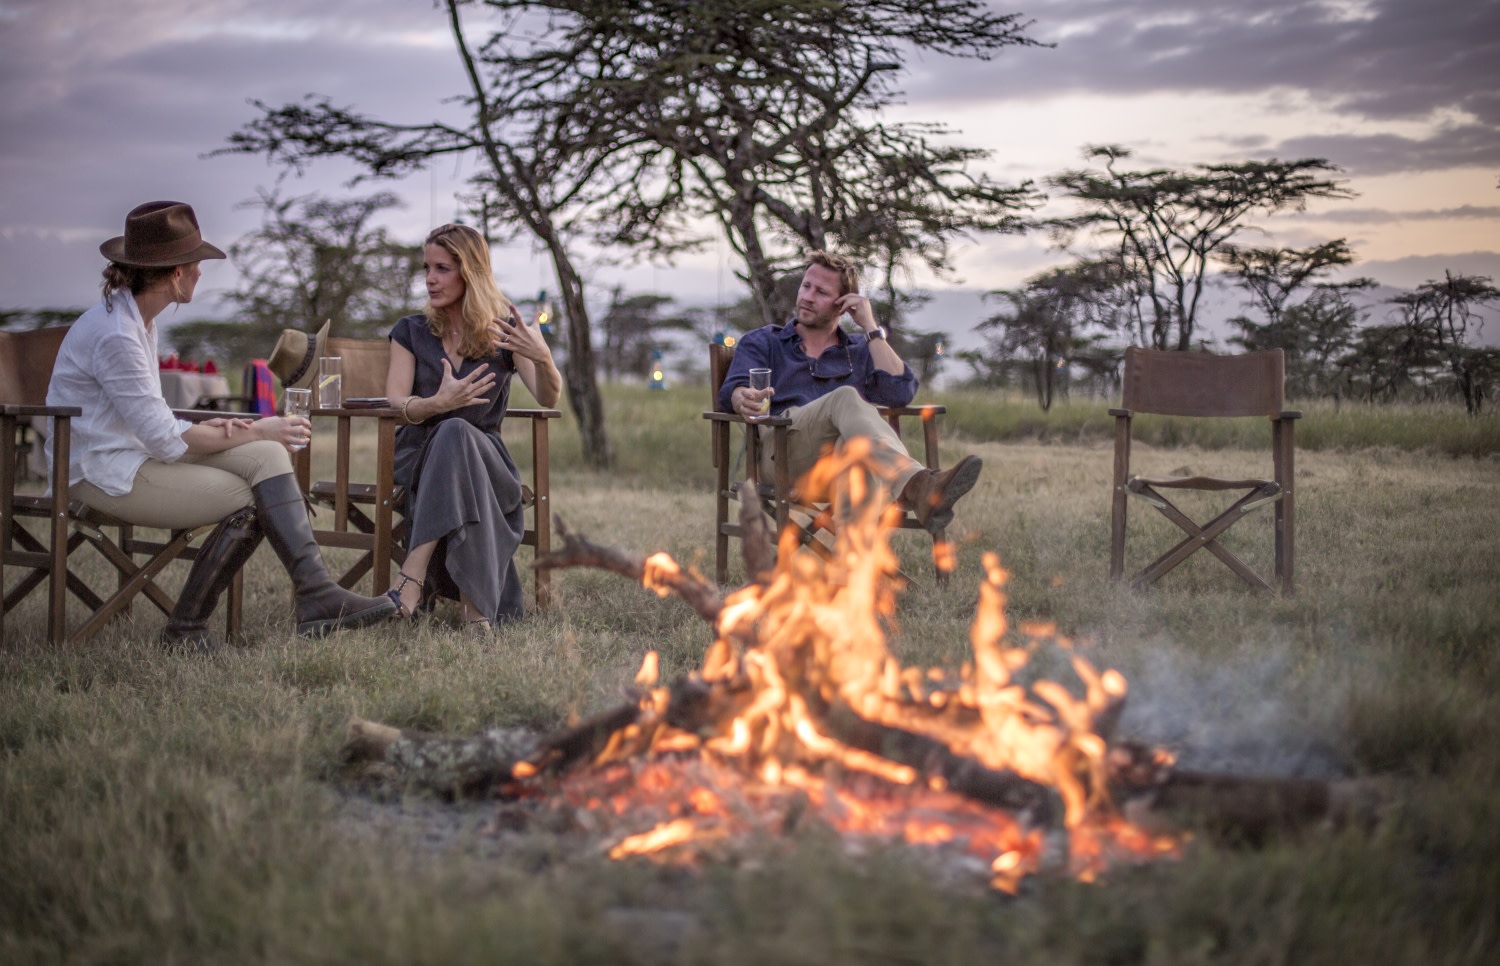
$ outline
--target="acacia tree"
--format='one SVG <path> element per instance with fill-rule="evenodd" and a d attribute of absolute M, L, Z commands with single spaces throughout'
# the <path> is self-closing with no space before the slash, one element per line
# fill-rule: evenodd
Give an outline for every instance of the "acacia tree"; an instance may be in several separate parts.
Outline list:
<path fill-rule="evenodd" d="M 282 198 L 277 191 L 262 191 L 245 205 L 262 209 L 262 227 L 235 241 L 227 250 L 242 278 L 237 288 L 224 297 L 232 312 L 232 321 L 251 328 L 256 336 L 269 339 L 262 350 L 267 352 L 282 328 L 288 325 L 316 330 L 325 321 L 332 321 L 330 332 L 360 339 L 379 335 L 412 307 L 414 286 L 421 269 L 421 246 L 393 241 L 384 227 L 371 224 L 378 214 L 404 206 L 400 199 L 389 191 L 358 198 L 331 199 L 313 195 Z"/>
<path fill-rule="evenodd" d="M 282 197 L 277 189 L 261 190 L 242 206 L 261 209 L 261 226 L 229 245 L 228 254 L 242 278 L 236 288 L 221 298 L 229 313 L 226 320 L 203 320 L 174 324 L 166 335 L 171 345 L 186 356 L 215 357 L 234 366 L 269 353 L 283 327 L 316 330 L 327 320 L 334 335 L 358 338 L 382 335 L 401 315 L 411 310 L 415 283 L 421 272 L 421 247 L 395 242 L 384 227 L 372 224 L 381 213 L 403 205 L 390 191 L 362 197 L 333 200 L 316 195 Z"/>
<path fill-rule="evenodd" d="M 1495 288 L 1488 277 L 1459 275 L 1447 271 L 1443 280 L 1428 280 L 1412 292 L 1401 295 L 1392 300 L 1400 312 L 1406 326 L 1425 335 L 1453 377 L 1470 416 L 1478 416 L 1496 368 L 1496 351 L 1473 345 L 1471 339 L 1482 329 L 1483 318 L 1476 310 L 1483 307 L 1500 305 L 1500 289 Z"/>
<path fill-rule="evenodd" d="M 564 376 L 569 402 L 578 421 L 586 460 L 597 469 L 612 466 L 615 457 L 605 427 L 603 405 L 595 374 L 595 361 L 584 283 L 572 254 L 573 221 L 604 148 L 590 155 L 555 151 L 552 132 L 556 117 L 499 80 L 485 77 L 469 41 L 459 9 L 466 0 L 443 0 L 443 7 L 470 89 L 460 100 L 470 113 L 464 126 L 438 122 L 403 124 L 373 118 L 315 97 L 275 108 L 254 100 L 263 115 L 229 136 L 224 152 L 261 154 L 299 170 L 318 158 L 343 157 L 362 165 L 364 173 L 353 180 L 399 178 L 448 156 L 467 155 L 481 158 L 484 168 L 473 180 L 487 226 L 494 220 L 523 227 L 548 253 L 556 276 L 562 305 L 567 343 Z"/>
<path fill-rule="evenodd" d="M 1102 346 L 1109 334 L 1121 329 L 1125 306 L 1122 296 L 1124 278 L 1116 261 L 1105 260 L 1079 262 L 1035 276 L 1019 290 L 1001 290 L 989 294 L 1005 299 L 1007 307 L 979 324 L 975 329 L 987 335 L 985 357 L 1005 363 L 1020 359 L 1028 366 L 1037 398 L 1043 411 L 1050 410 L 1060 370 L 1077 361 L 1093 371 L 1112 366 L 1101 366 L 1113 356 L 1117 365 L 1118 352 L 1111 353 Z"/>
<path fill-rule="evenodd" d="M 1337 361 L 1337 370 L 1347 392 L 1363 394 L 1368 402 L 1394 400 L 1403 394 L 1416 391 L 1426 372 L 1436 368 L 1438 361 L 1432 342 L 1421 328 L 1403 320 L 1392 323 L 1368 326 L 1359 330 L 1352 339 L 1351 347 Z"/>
<path fill-rule="evenodd" d="M 1325 176 L 1341 170 L 1324 159 L 1252 161 L 1198 166 L 1191 172 L 1166 169 L 1124 170 L 1118 164 L 1132 155 L 1127 149 L 1112 145 L 1087 148 L 1086 158 L 1102 162 L 1102 168 L 1069 170 L 1046 180 L 1074 202 L 1079 213 L 1045 221 L 1063 247 L 1071 247 L 1080 236 L 1098 240 L 1126 271 L 1131 289 L 1131 329 L 1139 343 L 1160 349 L 1186 350 L 1191 346 L 1212 258 L 1246 228 L 1249 216 L 1301 209 L 1309 199 L 1352 197 L 1340 182 Z"/>
<path fill-rule="evenodd" d="M 948 266 L 948 241 L 963 231 L 1019 229 L 1016 211 L 1032 197 L 1026 188 L 1003 188 L 969 169 L 984 152 L 937 143 L 951 132 L 939 125 L 885 123 L 877 116 L 896 96 L 891 74 L 910 53 L 987 58 L 1006 46 L 1030 44 L 1017 15 L 993 14 L 982 0 L 741 0 L 652 0 L 645 2 L 598 0 L 487 0 L 489 6 L 514 14 L 540 9 L 548 13 L 547 29 L 528 42 L 496 35 L 482 55 L 517 103 L 530 103 L 554 116 L 553 148 L 564 153 L 612 151 L 591 169 L 600 187 L 590 212 L 598 241 L 664 257 L 705 243 L 704 220 L 716 225 L 744 263 L 743 274 L 765 322 L 781 321 L 775 309 L 776 278 L 809 247 L 837 247 L 881 272 L 889 289 L 897 273 L 920 262 L 938 271 Z"/>
<path fill-rule="evenodd" d="M 1261 311 L 1263 322 L 1241 315 L 1228 320 L 1240 332 L 1229 341 L 1251 351 L 1281 347 L 1287 356 L 1288 382 L 1295 392 L 1317 392 L 1330 380 L 1332 361 L 1349 348 L 1361 313 L 1350 299 L 1351 293 L 1375 286 L 1374 280 L 1361 277 L 1341 283 L 1321 280 L 1332 270 L 1352 264 L 1354 257 L 1343 238 L 1302 249 L 1245 247 L 1229 244 L 1223 245 L 1217 257 L 1228 266 L 1230 278 L 1250 293 L 1252 305 Z M 1291 302 L 1295 293 L 1310 288 L 1309 296 L 1298 303 Z"/>
<path fill-rule="evenodd" d="M 693 331 L 695 321 L 688 314 L 668 312 L 675 299 L 651 292 L 626 296 L 619 286 L 612 291 L 610 305 L 600 321 L 604 342 L 599 356 L 606 379 L 613 381 L 625 373 L 644 373 L 653 353 L 666 350 L 669 344 L 661 335 L 669 331 Z"/>

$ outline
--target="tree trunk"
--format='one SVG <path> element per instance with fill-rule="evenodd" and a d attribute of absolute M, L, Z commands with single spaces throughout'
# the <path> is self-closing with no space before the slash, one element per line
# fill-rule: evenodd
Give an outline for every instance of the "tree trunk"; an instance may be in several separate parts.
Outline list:
<path fill-rule="evenodd" d="M 585 459 L 593 468 L 604 469 L 613 466 L 614 457 L 605 429 L 602 401 L 597 383 L 589 317 L 583 294 L 583 282 L 567 253 L 566 246 L 553 221 L 554 205 L 549 204 L 544 188 L 546 180 L 518 160 L 513 152 L 491 135 L 493 111 L 464 33 L 457 0 L 447 0 L 447 9 L 452 33 L 466 70 L 477 106 L 478 134 L 498 189 L 551 254 L 567 319 L 568 356 L 563 372 L 569 399 L 579 424 Z"/>
<path fill-rule="evenodd" d="M 548 236 L 547 242 L 557 276 L 566 319 L 568 353 L 564 368 L 564 376 L 568 397 L 578 422 L 584 457 L 587 464 L 593 469 L 608 469 L 614 465 L 615 456 L 607 434 L 602 398 L 597 381 L 590 320 L 584 297 L 583 282 L 563 247 Z"/>
<path fill-rule="evenodd" d="M 746 264 L 749 284 L 756 303 L 766 324 L 777 324 L 783 320 L 777 318 L 773 306 L 775 287 L 775 279 L 764 253 L 755 223 L 753 202 L 736 203 L 730 223 L 733 230 L 739 237 Z"/>

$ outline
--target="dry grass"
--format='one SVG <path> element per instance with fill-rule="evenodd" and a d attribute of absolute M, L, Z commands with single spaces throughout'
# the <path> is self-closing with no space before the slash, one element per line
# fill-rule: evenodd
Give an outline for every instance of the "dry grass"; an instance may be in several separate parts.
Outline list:
<path fill-rule="evenodd" d="M 1380 826 L 1279 838 L 1256 850 L 1198 844 L 1181 863 L 1115 871 L 1098 885 L 1039 879 L 1016 901 L 956 888 L 897 848 L 855 855 L 817 832 L 694 872 L 607 863 L 551 831 L 499 837 L 482 831 L 492 809 L 375 793 L 351 782 L 336 753 L 348 715 L 461 734 L 492 724 L 550 725 L 614 702 L 646 648 L 660 650 L 668 675 L 693 666 L 710 635 L 689 609 L 597 572 L 559 574 L 556 606 L 484 646 L 457 633 L 445 611 L 411 631 L 390 627 L 308 643 L 290 635 L 287 581 L 266 549 L 248 568 L 248 646 L 208 661 L 164 654 L 151 641 L 163 620 L 147 605 L 76 652 L 42 645 L 34 603 L 10 615 L 0 669 L 0 957 L 4 962 L 974 962 L 1490 962 L 1500 940 L 1500 724 L 1500 463 L 1341 445 L 1299 453 L 1299 594 L 1289 600 L 1252 594 L 1212 558 L 1195 559 L 1150 593 L 1135 594 L 1107 583 L 1109 452 L 1103 443 L 976 442 L 969 435 L 945 451 L 981 453 L 986 474 L 961 507 L 961 570 L 947 589 L 933 588 L 922 540 L 898 536 L 907 571 L 922 582 L 903 599 L 897 648 L 908 661 L 952 666 L 963 659 L 981 552 L 996 549 L 1011 572 L 1012 616 L 1049 619 L 1133 685 L 1125 731 L 1178 748 L 1193 765 L 1290 774 L 1380 776 L 1398 790 Z M 696 394 L 613 394 L 610 412 L 625 469 L 607 478 L 581 470 L 565 429 L 559 438 L 554 505 L 571 527 L 616 546 L 710 566 L 707 447 Z M 1240 449 L 1159 448 L 1156 469 L 1232 470 L 1252 457 Z M 1249 521 L 1230 542 L 1255 564 L 1267 562 L 1268 521 Z M 1159 528 L 1137 512 L 1131 546 Z"/>

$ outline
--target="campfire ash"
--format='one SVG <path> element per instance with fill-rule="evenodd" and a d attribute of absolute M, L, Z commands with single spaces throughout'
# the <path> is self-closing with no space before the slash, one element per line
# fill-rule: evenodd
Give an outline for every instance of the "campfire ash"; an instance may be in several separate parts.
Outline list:
<path fill-rule="evenodd" d="M 505 796 L 569 811 L 600 834 L 611 857 L 691 861 L 738 841 L 785 835 L 816 821 L 851 839 L 902 842 L 946 850 L 982 867 L 994 888 L 1012 892 L 1028 875 L 1054 867 L 1088 880 L 1115 863 L 1178 855 L 1181 837 L 1127 819 L 1174 795 L 1226 797 L 1256 815 L 1280 818 L 1329 812 L 1328 786 L 1230 780 L 1229 784 L 1176 773 L 1166 752 L 1111 740 L 1129 690 L 1122 674 L 1096 668 L 1049 626 L 1011 628 L 1005 612 L 1007 572 L 987 553 L 970 640 L 974 657 L 957 672 L 903 666 L 886 647 L 904 580 L 887 539 L 894 510 L 857 449 L 827 457 L 815 471 L 841 511 L 832 557 L 797 552 L 795 530 L 784 532 L 775 560 L 763 518 L 753 505 L 742 511 L 744 553 L 751 583 L 721 599 L 717 588 L 662 553 L 643 560 L 589 542 L 558 524 L 564 548 L 538 561 L 538 567 L 594 566 L 630 576 L 660 595 L 678 594 L 716 628 L 700 668 L 669 684 L 660 683 L 655 653 L 646 655 L 630 702 L 545 739 L 508 731 L 465 740 L 441 739 L 357 721 L 351 727 L 349 757 L 383 759 L 411 774 L 425 771 L 459 791 L 494 786 Z M 1029 674 L 1031 657 L 1044 647 L 1065 653 L 1075 679 L 1068 685 Z M 953 560 L 952 547 L 938 547 L 937 559 Z"/>

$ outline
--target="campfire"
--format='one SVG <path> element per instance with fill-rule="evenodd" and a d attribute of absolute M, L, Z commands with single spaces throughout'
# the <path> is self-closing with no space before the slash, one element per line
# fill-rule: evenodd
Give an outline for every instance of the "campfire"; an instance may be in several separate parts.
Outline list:
<path fill-rule="evenodd" d="M 887 494 L 858 449 L 847 449 L 820 462 L 813 483 L 831 493 L 841 519 L 831 557 L 798 551 L 795 530 L 783 532 L 777 554 L 757 506 L 741 511 L 749 584 L 721 599 L 717 588 L 663 553 L 642 560 L 595 544 L 557 524 L 565 545 L 538 566 L 596 566 L 629 576 L 660 595 L 678 594 L 715 628 L 699 669 L 663 684 L 654 652 L 646 655 L 627 703 L 551 736 L 499 731 L 476 739 L 446 739 L 354 721 L 345 753 L 394 765 L 404 774 L 450 790 L 491 790 L 541 809 L 566 810 L 600 835 L 609 856 L 689 863 L 740 843 L 776 838 L 817 822 L 853 842 L 903 842 L 960 857 L 997 889 L 1013 892 L 1028 875 L 1052 869 L 1090 880 L 1113 864 L 1178 856 L 1183 839 L 1161 825 L 1126 818 L 1189 800 L 1250 825 L 1325 815 L 1333 808 L 1326 783 L 1181 774 L 1166 751 L 1113 740 L 1129 689 L 1121 673 L 1097 668 L 1050 626 L 1011 627 L 1006 614 L 1006 573 L 995 554 L 985 554 L 976 612 L 969 631 L 972 658 L 956 671 L 902 666 L 886 645 L 897 626 L 896 599 L 905 582 L 886 535 L 894 521 Z M 1045 650 L 1065 656 L 1072 680 L 1049 680 L 1031 672 L 1032 657 Z M 937 560 L 955 560 L 952 547 L 937 547 Z"/>

